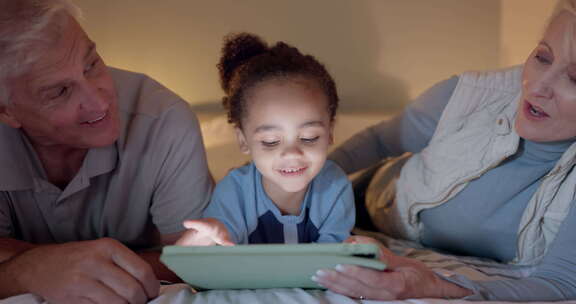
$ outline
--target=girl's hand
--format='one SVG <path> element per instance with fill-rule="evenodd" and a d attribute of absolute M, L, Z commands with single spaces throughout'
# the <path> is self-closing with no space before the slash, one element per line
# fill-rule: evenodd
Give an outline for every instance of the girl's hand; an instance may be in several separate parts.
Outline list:
<path fill-rule="evenodd" d="M 379 300 L 392 300 L 414 298 L 461 298 L 471 294 L 470 291 L 439 277 L 424 264 L 418 260 L 397 256 L 375 239 L 362 236 L 353 236 L 344 241 L 350 243 L 372 243 L 380 245 L 381 259 L 387 266 L 386 270 L 380 271 L 353 265 L 338 265 L 336 269 L 326 270 L 319 270 L 313 278 L 319 284 L 335 292 L 355 298 Z"/>
<path fill-rule="evenodd" d="M 209 246 L 216 245 L 231 246 L 235 245 L 231 240 L 228 231 L 223 223 L 213 218 L 203 218 L 205 219 L 183 221 L 183 225 L 188 229 L 176 242 L 175 245 L 184 246 Z"/>

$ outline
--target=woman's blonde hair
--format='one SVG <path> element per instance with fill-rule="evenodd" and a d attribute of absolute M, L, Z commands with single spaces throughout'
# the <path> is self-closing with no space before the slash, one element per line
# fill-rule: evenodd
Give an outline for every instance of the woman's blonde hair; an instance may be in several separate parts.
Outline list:
<path fill-rule="evenodd" d="M 576 0 L 559 0 L 556 4 L 556 5 L 550 18 L 549 23 L 559 15 L 563 12 L 565 11 L 572 14 L 572 15 L 576 17 Z"/>
<path fill-rule="evenodd" d="M 547 30 L 557 17 L 558 17 L 563 13 L 568 13 L 572 17 L 573 21 L 566 28 L 564 32 L 564 51 L 566 55 L 574 60 L 576 60 L 576 0 L 558 0 L 553 11 L 548 20 L 546 28 Z"/>

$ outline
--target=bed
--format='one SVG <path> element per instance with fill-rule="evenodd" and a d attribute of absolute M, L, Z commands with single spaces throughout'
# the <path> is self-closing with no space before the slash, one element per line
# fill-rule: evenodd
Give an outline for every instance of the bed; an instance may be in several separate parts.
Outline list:
<path fill-rule="evenodd" d="M 183 304 L 236 303 L 265 304 L 275 303 L 282 304 L 296 303 L 311 304 L 325 304 L 329 303 L 344 304 L 360 303 L 371 304 L 385 304 L 389 303 L 406 304 L 449 304 L 488 303 L 512 303 L 508 302 L 470 302 L 463 300 L 417 299 L 410 299 L 399 301 L 377 301 L 352 299 L 329 291 L 315 290 L 305 290 L 296 288 L 247 290 L 216 290 L 197 292 L 185 284 L 162 285 L 160 296 L 148 304 Z M 382 234 L 358 231 L 378 238 L 385 242 L 395 253 L 418 259 L 426 264 L 434 270 L 442 272 L 447 275 L 452 274 L 462 274 L 480 280 L 488 280 L 503 277 L 515 277 L 524 275 L 529 269 L 512 269 L 506 266 L 485 260 L 441 254 L 422 248 L 415 244 L 408 242 L 395 240 L 388 238 Z M 22 304 L 26 303 L 45 304 L 39 297 L 31 294 L 25 294 L 0 301 L 1 304 Z M 575 303 L 576 301 L 565 301 L 563 302 L 531 302 L 535 303 L 560 303 L 564 304 Z"/>
<path fill-rule="evenodd" d="M 384 303 L 419 304 L 470 303 L 463 300 L 413 299 L 401 301 L 376 301 L 352 299 L 329 291 L 293 289 L 229 290 L 216 290 L 197 292 L 184 284 L 162 286 L 161 295 L 149 303 L 156 304 L 217 303 L 251 303 L 255 304 L 284 303 L 307 303 L 311 304 L 338 303 Z M 413 243 L 391 239 L 381 234 L 361 231 L 356 232 L 373 236 L 385 242 L 390 249 L 398 254 L 418 259 L 433 269 L 446 275 L 457 274 L 465 275 L 471 278 L 481 280 L 489 280 L 504 277 L 520 277 L 530 272 L 530 268 L 513 268 L 486 260 L 442 254 L 423 248 Z M 240 165 L 248 161 L 248 156 L 241 154 L 237 145 L 233 129 L 228 125 L 225 115 L 221 113 L 202 112 L 198 113 L 200 120 L 210 168 L 216 180 L 220 179 L 225 176 L 229 169 Z M 335 147 L 360 130 L 390 116 L 388 113 L 345 113 L 338 116 L 335 131 Z M 3 304 L 42 303 L 41 299 L 31 294 L 25 294 L 0 301 Z M 565 303 L 576 303 L 576 301 L 566 301 Z M 506 303 L 504 302 L 489 302 L 493 303 Z"/>

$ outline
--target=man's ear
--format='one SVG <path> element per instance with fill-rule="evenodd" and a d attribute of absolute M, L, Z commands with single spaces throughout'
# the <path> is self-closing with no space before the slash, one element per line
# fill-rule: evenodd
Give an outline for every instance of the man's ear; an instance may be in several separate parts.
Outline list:
<path fill-rule="evenodd" d="M 235 130 L 238 142 L 240 149 L 241 152 L 245 154 L 249 154 L 250 152 L 250 150 L 245 137 L 242 130 L 238 127 L 235 127 Z"/>
<path fill-rule="evenodd" d="M 0 107 L 0 122 L 1 122 L 13 128 L 19 128 L 22 126 L 18 119 L 14 116 L 11 107 L 3 104 L 1 104 Z"/>

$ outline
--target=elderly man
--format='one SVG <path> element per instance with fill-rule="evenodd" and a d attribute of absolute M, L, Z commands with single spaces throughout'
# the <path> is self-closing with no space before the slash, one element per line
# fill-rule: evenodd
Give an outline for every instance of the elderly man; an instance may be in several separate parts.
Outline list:
<path fill-rule="evenodd" d="M 199 217 L 209 200 L 212 184 L 198 123 L 187 103 L 171 92 L 146 76 L 110 68 L 105 65 L 98 53 L 94 42 L 90 40 L 75 19 L 77 9 L 66 0 L 0 0 L 0 187 L 0 298 L 28 292 L 35 293 L 54 303 L 115 303 L 119 302 L 142 303 L 158 294 L 159 286 L 158 279 L 167 274 L 158 260 L 159 253 L 145 250 L 173 242 L 182 234 L 182 220 Z"/>

